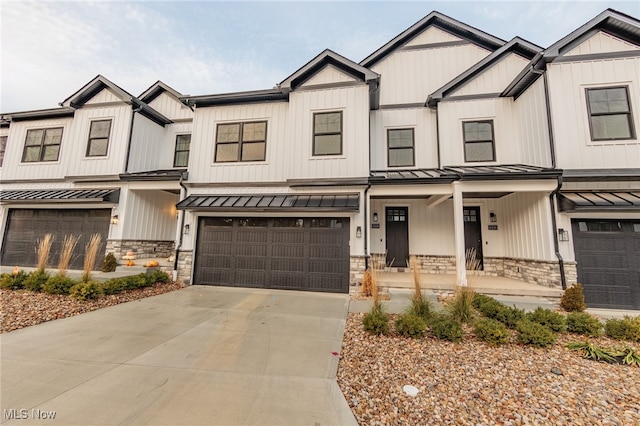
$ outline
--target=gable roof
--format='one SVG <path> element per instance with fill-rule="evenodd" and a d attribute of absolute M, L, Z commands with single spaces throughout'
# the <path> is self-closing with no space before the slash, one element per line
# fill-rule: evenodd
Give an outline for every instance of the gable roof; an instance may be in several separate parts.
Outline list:
<path fill-rule="evenodd" d="M 106 78 L 102 75 L 98 75 L 88 83 L 72 95 L 63 101 L 60 105 L 64 107 L 70 107 L 76 109 L 80 108 L 85 105 L 88 101 L 104 89 L 108 89 L 126 104 L 132 105 L 132 108 L 136 108 L 139 113 L 162 126 L 173 122 L 139 99 L 135 97 Z"/>
<path fill-rule="evenodd" d="M 0 127 L 7 127 L 11 121 L 34 120 L 56 118 L 72 117 L 75 113 L 75 109 L 68 107 L 59 107 L 57 108 L 45 109 L 25 111 L 2 114 L 0 118 Z"/>
<path fill-rule="evenodd" d="M 455 78 L 428 96 L 425 106 L 433 107 L 441 100 L 483 72 L 509 54 L 514 53 L 528 60 L 534 58 L 543 48 L 518 37 L 514 37 L 513 39 Z"/>
<path fill-rule="evenodd" d="M 506 43 L 505 41 L 469 25 L 465 24 L 439 12 L 433 11 L 360 62 L 360 66 L 371 67 L 389 55 L 429 27 L 434 26 L 447 32 L 465 39 L 474 44 L 489 50 L 494 51 Z"/>
<path fill-rule="evenodd" d="M 548 63 L 553 61 L 599 31 L 603 31 L 633 44 L 640 45 L 640 20 L 612 9 L 607 9 L 588 22 L 553 44 L 533 58 L 529 67 L 522 71 L 503 92 L 500 96 L 512 96 L 516 98 L 535 82 Z"/>
<path fill-rule="evenodd" d="M 183 96 L 183 95 L 163 82 L 159 80 L 153 84 L 141 94 L 137 97 L 142 101 L 148 104 L 151 102 L 163 93 L 166 92 L 178 100 Z"/>

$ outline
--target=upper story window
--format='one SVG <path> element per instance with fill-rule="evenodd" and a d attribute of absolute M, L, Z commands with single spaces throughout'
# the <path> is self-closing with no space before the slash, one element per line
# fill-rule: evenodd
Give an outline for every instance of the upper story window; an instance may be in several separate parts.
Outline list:
<path fill-rule="evenodd" d="M 227 123 L 217 125 L 215 162 L 233 162 L 264 161 L 266 153 L 267 121 L 258 121 L 256 122 L 249 122 Z"/>
<path fill-rule="evenodd" d="M 591 139 L 595 141 L 602 140 L 609 140 L 630 139 L 634 138 L 633 120 L 628 91 L 628 87 L 590 88 L 586 89 L 588 111 L 590 123 Z"/>
<path fill-rule="evenodd" d="M 465 162 L 478 162 L 495 161 L 495 146 L 493 126 L 493 120 L 485 120 L 481 121 L 471 121 L 463 122 L 464 154 Z"/>
<path fill-rule="evenodd" d="M 314 156 L 333 155 L 342 155 L 342 111 L 337 112 L 330 112 L 314 113 L 313 153 Z"/>
<path fill-rule="evenodd" d="M 22 158 L 22 162 L 33 162 L 56 161 L 58 160 L 62 136 L 63 128 L 59 127 L 57 128 L 35 129 L 27 129 L 25 144 Z"/>
<path fill-rule="evenodd" d="M 187 167 L 188 165 L 190 145 L 191 135 L 189 134 L 184 134 L 182 135 L 177 135 L 176 138 L 174 160 L 173 167 Z"/>
<path fill-rule="evenodd" d="M 0 167 L 2 167 L 3 162 L 5 154 L 8 137 L 9 136 L 0 136 Z"/>
<path fill-rule="evenodd" d="M 111 124 L 112 120 L 108 119 L 109 120 L 99 120 L 91 122 L 88 142 L 86 156 L 88 157 L 103 156 L 107 156 Z"/>
<path fill-rule="evenodd" d="M 388 166 L 391 167 L 414 166 L 414 129 L 387 129 L 388 149 Z"/>

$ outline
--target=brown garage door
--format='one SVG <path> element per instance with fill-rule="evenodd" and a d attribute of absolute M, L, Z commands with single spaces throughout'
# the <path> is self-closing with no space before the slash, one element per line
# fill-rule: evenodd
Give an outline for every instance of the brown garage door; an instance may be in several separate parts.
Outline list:
<path fill-rule="evenodd" d="M 283 289 L 347 293 L 349 285 L 349 218 L 230 218 L 204 217 L 199 219 L 194 280 L 194 284 Z"/>
<path fill-rule="evenodd" d="M 572 224 L 577 265 L 578 280 L 583 286 L 587 305 L 593 307 L 627 309 L 640 309 L 640 221 L 618 220 L 597 220 L 573 219 Z"/>
<path fill-rule="evenodd" d="M 66 234 L 80 235 L 81 237 L 75 249 L 71 264 L 69 269 L 82 269 L 84 258 L 84 248 L 91 235 L 98 232 L 102 237 L 102 247 L 99 253 L 104 253 L 109 227 L 110 209 L 10 209 L 2 250 L 2 265 L 36 266 L 35 247 L 38 239 L 43 238 L 46 233 L 52 233 L 54 236 L 49 263 L 53 268 L 57 265 L 61 244 Z M 101 268 L 101 262 L 97 262 L 97 268 Z"/>

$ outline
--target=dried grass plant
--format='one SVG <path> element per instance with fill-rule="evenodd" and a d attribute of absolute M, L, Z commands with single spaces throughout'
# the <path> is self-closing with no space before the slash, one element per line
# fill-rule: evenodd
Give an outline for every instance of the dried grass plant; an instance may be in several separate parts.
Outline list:
<path fill-rule="evenodd" d="M 470 286 L 456 286 L 453 299 L 449 302 L 448 309 L 452 317 L 458 321 L 465 323 L 470 323 L 473 318 L 473 307 L 472 303 L 474 298 L 475 292 Z"/>
<path fill-rule="evenodd" d="M 58 267 L 59 275 L 66 276 L 67 271 L 73 255 L 74 250 L 80 238 L 81 237 L 70 234 L 64 237 L 61 247 L 59 258 Z"/>
<path fill-rule="evenodd" d="M 477 252 L 476 248 L 470 248 L 465 251 L 465 262 L 466 270 L 480 270 L 480 263 L 481 265 L 480 259 L 477 258 Z"/>
<path fill-rule="evenodd" d="M 38 239 L 36 247 L 37 263 L 37 272 L 44 273 L 47 265 L 54 237 L 51 233 L 47 233 L 42 239 Z"/>
<path fill-rule="evenodd" d="M 375 268 L 371 268 L 371 289 L 373 304 L 374 307 L 380 307 L 381 305 L 379 298 L 378 277 L 378 269 L 374 267 Z"/>
<path fill-rule="evenodd" d="M 98 256 L 98 252 L 102 241 L 101 235 L 96 233 L 91 235 L 89 242 L 85 246 L 85 255 L 83 269 L 82 280 L 86 282 L 90 281 L 92 272 L 95 267 Z"/>
<path fill-rule="evenodd" d="M 421 302 L 423 298 L 421 286 L 421 266 L 416 257 L 417 256 L 411 256 L 409 262 L 412 273 L 413 280 L 414 286 L 414 297 L 416 300 Z"/>
<path fill-rule="evenodd" d="M 365 272 L 363 276 L 361 290 L 361 295 L 367 297 L 371 297 L 372 295 L 372 275 L 371 268 L 370 268 L 365 271 Z"/>

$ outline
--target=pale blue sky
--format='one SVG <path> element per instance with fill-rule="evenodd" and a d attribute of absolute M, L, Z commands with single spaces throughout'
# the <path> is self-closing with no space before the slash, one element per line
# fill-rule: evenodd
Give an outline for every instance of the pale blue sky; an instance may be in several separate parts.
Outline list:
<path fill-rule="evenodd" d="M 162 80 L 183 94 L 196 95 L 271 88 L 327 47 L 358 62 L 433 10 L 438 11 L 505 40 L 519 36 L 543 47 L 548 46 L 609 7 L 640 18 L 640 1 L 558 1 L 438 2 L 424 1 L 402 2 L 226 2 L 208 1 L 192 2 L 150 1 L 98 2 L 0 2 L 2 56 L 0 111 L 7 112 L 54 107 L 100 73 L 136 96 L 157 80 Z"/>

